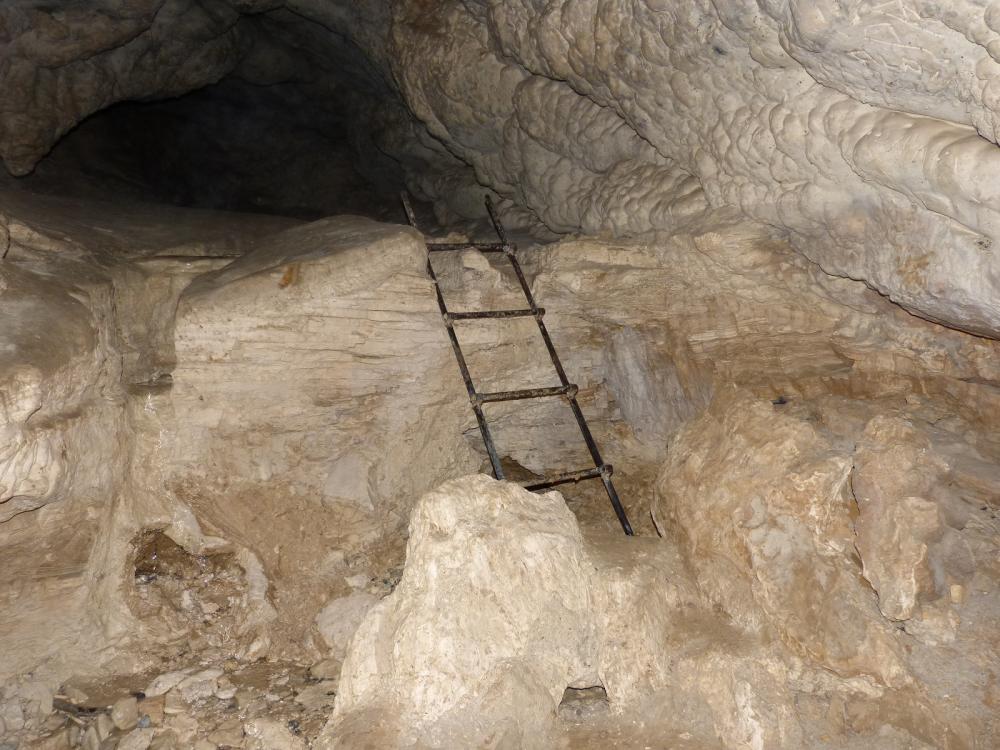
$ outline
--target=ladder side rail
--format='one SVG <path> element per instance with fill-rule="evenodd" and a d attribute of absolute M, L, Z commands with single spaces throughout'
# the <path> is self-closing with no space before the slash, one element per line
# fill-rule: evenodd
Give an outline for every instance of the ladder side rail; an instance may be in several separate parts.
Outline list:
<path fill-rule="evenodd" d="M 617 517 L 626 535 L 633 536 L 633 531 L 619 497 L 610 478 L 611 468 L 605 465 L 597 445 L 577 401 L 575 392 L 566 396 L 582 436 L 596 468 L 600 471 L 600 476 Z M 512 266 L 522 291 L 532 310 L 539 309 L 515 254 L 515 249 L 509 242 L 504 228 L 497 214 L 491 199 L 487 195 L 485 201 L 490 219 L 499 238 L 506 248 L 505 254 Z M 541 315 L 535 316 L 536 323 L 555 370 L 563 386 L 570 386 L 569 381 Z"/>
<path fill-rule="evenodd" d="M 486 418 L 479 402 L 477 393 L 467 364 L 449 315 L 448 309 L 428 252 L 427 265 L 427 272 L 434 285 L 436 297 L 457 362 L 487 451 L 494 477 L 498 480 L 504 480 L 504 475 L 499 457 Z M 413 228 L 420 232 L 407 191 L 401 191 L 401 198 L 408 221 Z"/>
<path fill-rule="evenodd" d="M 448 310 L 436 275 L 429 257 L 427 264 L 427 272 L 434 284 L 437 300 L 460 372 L 468 394 L 488 455 L 495 479 L 501 480 L 505 478 L 497 451 L 475 387 L 466 361 L 453 325 L 450 320 Z"/>

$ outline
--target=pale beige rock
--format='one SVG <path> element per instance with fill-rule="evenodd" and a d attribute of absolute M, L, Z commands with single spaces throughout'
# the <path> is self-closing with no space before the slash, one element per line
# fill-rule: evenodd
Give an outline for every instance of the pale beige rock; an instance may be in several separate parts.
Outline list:
<path fill-rule="evenodd" d="M 654 518 L 662 534 L 675 529 L 685 541 L 684 552 L 706 596 L 744 626 L 755 631 L 774 626 L 782 638 L 802 654 L 845 676 L 870 674 L 886 685 L 903 685 L 907 679 L 900 645 L 858 581 L 849 553 L 853 540 L 849 456 L 838 452 L 830 438 L 802 419 L 787 415 L 767 400 L 727 395 L 717 400 L 706 414 L 688 424 L 672 444 L 659 479 Z"/>
<path fill-rule="evenodd" d="M 117 746 L 117 750 L 148 750 L 153 739 L 154 731 L 151 727 L 150 728 L 134 729 L 123 737 Z"/>
<path fill-rule="evenodd" d="M 239 534 L 260 558 L 264 578 L 272 584 L 281 626 L 274 629 L 284 642 L 299 642 L 346 574 L 345 556 L 360 562 L 386 535 L 398 532 L 411 498 L 441 479 L 479 466 L 461 431 L 467 416 L 448 395 L 460 384 L 425 273 L 423 245 L 412 231 L 345 216 L 294 230 L 221 271 L 201 277 L 181 298 L 175 330 L 177 366 L 172 372 L 173 389 L 158 400 L 157 419 L 170 423 L 163 480 L 224 534 Z M 278 501 L 288 510 L 264 526 L 251 520 Z M 274 545 L 276 534 L 296 541 Z M 219 471 L 230 479 L 216 482 Z"/>
<path fill-rule="evenodd" d="M 246 750 L 305 750 L 306 744 L 302 739 L 296 736 L 286 727 L 274 720 L 259 718 L 247 722 L 244 726 L 247 739 L 245 746 Z"/>
<path fill-rule="evenodd" d="M 832 274 L 862 279 L 916 313 L 994 336 L 999 329 L 994 247 L 998 220 L 985 197 L 995 189 L 997 107 L 994 87 L 986 84 L 997 70 L 995 20 L 978 1 L 958 9 L 907 1 L 898 15 L 871 3 L 847 9 L 827 4 L 773 3 L 764 8 L 741 2 L 695 2 L 678 9 L 642 4 L 587 2 L 549 6 L 530 2 L 453 4 L 425 24 L 423 4 L 414 0 L 396 5 L 389 60 L 411 110 L 489 185 L 558 230 L 610 231 L 618 235 L 657 228 L 673 231 L 705 208 L 735 207 L 758 220 L 790 229 L 797 249 Z M 439 34 L 449 37 L 449 46 L 432 44 Z"/>
<path fill-rule="evenodd" d="M 96 729 L 98 738 L 103 742 L 110 736 L 115 729 L 113 721 L 109 715 L 102 713 L 96 717 L 94 725 Z"/>
<path fill-rule="evenodd" d="M 714 620 L 674 619 L 675 610 L 704 611 L 675 556 L 661 550 L 600 557 L 590 541 L 580 547 L 589 612 L 621 612 L 625 621 L 594 615 L 590 667 L 566 679 L 608 689 L 610 717 L 633 703 L 669 705 L 733 748 L 759 740 L 766 747 L 809 747 L 814 722 L 802 704 L 844 694 L 858 731 L 877 732 L 885 717 L 938 747 L 960 747 L 954 735 L 988 746 L 997 730 L 982 699 L 994 658 L 997 450 L 988 422 L 997 411 L 997 344 L 911 318 L 857 282 L 832 279 L 754 225 L 734 223 L 652 244 L 581 239 L 524 251 L 525 266 L 605 455 L 614 462 L 636 525 L 646 524 L 646 476 L 670 447 L 670 487 L 689 536 L 673 540 L 699 573 L 700 590 L 744 627 L 712 628 Z M 2 681 L 43 663 L 42 688 L 105 657 L 143 672 L 151 649 L 178 638 L 240 660 L 291 655 L 309 664 L 323 655 L 315 618 L 330 601 L 387 594 L 398 578 L 402 526 L 418 493 L 440 479 L 479 467 L 479 441 L 411 231 L 340 218 L 259 240 L 257 253 L 203 279 L 181 299 L 178 335 L 148 325 L 168 315 L 198 263 L 143 260 L 143 272 L 119 275 L 113 301 L 131 311 L 113 315 L 109 286 L 58 283 L 70 273 L 41 259 L 65 253 L 83 274 L 86 245 L 48 239 L 29 255 L 26 230 L 20 230 L 2 299 L 68 324 L 50 351 L 26 348 L 33 371 L 11 360 L 13 434 L 64 441 L 54 490 L 17 457 L 12 486 L 37 488 L 10 500 L 39 504 L 0 525 L 4 593 L 22 603 L 0 624 Z M 503 663 L 487 676 L 489 687 L 449 706 L 425 735 L 471 744 L 491 727 L 515 746 L 541 737 L 564 687 Z M 233 585 L 217 601 L 201 598 L 194 583 L 178 587 L 177 610 L 140 617 L 135 539 L 158 528 L 193 565 L 223 557 Z M 533 472 L 568 468 L 580 442 L 574 426 L 549 410 L 510 405 L 496 411 L 505 454 Z M 468 333 L 468 348 L 489 379 L 528 376 L 550 384 L 547 361 L 522 345 L 520 332 L 480 328 Z M 478 253 L 440 260 L 456 306 L 507 305 L 513 279 Z M 44 691 L 27 688 L 15 711 L 4 695 L 4 731 L 39 730 Z M 179 687 L 174 687 L 168 722 L 188 748 L 199 730 Z M 210 690 L 188 686 L 200 712 L 233 690 L 219 679 Z M 604 498 L 575 503 L 582 516 L 614 522 Z M 361 730 L 374 703 L 366 702 L 336 730 Z M 883 647 L 885 631 L 910 651 L 896 673 L 897 649 Z M 398 659 L 417 665 L 429 635 Z M 346 619 L 330 613 L 338 643 L 347 640 Z M 275 711 L 291 699 L 276 688 L 266 694 Z M 725 406 L 727 395 L 738 389 L 747 411 Z M 684 451 L 705 459 L 708 471 L 683 463 Z M 829 684 L 800 675 L 833 668 Z M 956 585 L 967 587 L 961 606 L 949 602 Z M 234 615 L 220 632 L 210 630 L 227 609 Z M 123 325 L 124 356 L 110 338 Z M 901 603 L 897 625 L 882 615 Z M 397 390 L 385 389 L 385 373 L 399 380 Z M 467 561 L 450 560 L 458 580 Z M 335 659 L 322 672 L 336 677 Z"/>
<path fill-rule="evenodd" d="M 906 620 L 913 616 L 922 601 L 930 601 L 948 595 L 950 586 L 964 584 L 972 573 L 973 565 L 970 551 L 964 554 L 958 532 L 949 526 L 947 519 L 954 511 L 936 489 L 948 481 L 949 466 L 944 457 L 936 453 L 929 437 L 905 419 L 877 418 L 868 424 L 856 455 L 853 488 L 861 512 L 856 524 L 858 550 L 864 564 L 864 575 L 878 593 L 880 610 L 893 620 Z"/>
<path fill-rule="evenodd" d="M 589 616 L 582 541 L 577 524 L 557 493 L 537 496 L 480 475 L 452 481 L 423 497 L 411 515 L 407 567 L 394 593 L 370 611 L 353 639 L 345 663 L 329 732 L 334 736 L 341 718 L 374 705 L 388 705 L 399 725 L 415 736 L 452 716 L 467 715 L 482 701 L 489 725 L 519 724 L 525 735 L 540 744 L 546 727 L 528 723 L 553 714 L 566 686 L 595 676 L 596 629 Z"/>
<path fill-rule="evenodd" d="M 175 687 L 190 675 L 191 670 L 178 670 L 157 676 L 143 691 L 144 695 L 148 698 L 152 698 L 164 695 Z"/>
<path fill-rule="evenodd" d="M 180 747 L 177 736 L 173 731 L 168 730 L 156 733 L 149 747 L 149 750 L 173 750 Z"/>
<path fill-rule="evenodd" d="M 797 667 L 786 655 L 778 663 L 803 692 L 815 694 L 828 690 L 868 693 L 878 716 L 893 715 L 893 723 L 933 746 L 962 747 L 988 745 L 996 730 L 984 712 L 981 693 L 954 688 L 954 676 L 941 669 L 942 647 L 953 657 L 976 642 L 993 644 L 974 618 L 963 619 L 954 612 L 940 581 L 959 580 L 973 569 L 971 550 L 995 549 L 996 537 L 983 536 L 973 509 L 954 489 L 968 483 L 961 463 L 951 465 L 941 457 L 962 456 L 974 466 L 978 460 L 976 428 L 953 414 L 946 426 L 938 420 L 937 408 L 918 398 L 901 407 L 899 401 L 816 397 L 776 404 L 742 391 L 720 393 L 705 414 L 688 423 L 675 437 L 659 479 L 653 514 L 661 533 L 677 540 L 705 598 L 750 632 L 778 635 L 802 660 Z M 814 664 L 847 678 L 838 685 L 808 685 L 795 673 Z M 984 676 L 994 658 L 963 660 L 963 674 Z M 992 595 L 982 602 L 983 614 L 997 610 L 998 600 Z M 904 629 L 895 626 L 893 615 L 908 616 Z M 922 486 L 931 500 L 907 494 Z M 862 729 L 870 732 L 878 721 L 871 719 Z"/>
<path fill-rule="evenodd" d="M 118 730 L 125 731 L 132 729 L 138 721 L 138 700 L 134 697 L 127 697 L 119 700 L 114 703 L 111 709 L 110 717 L 115 726 Z"/>
<path fill-rule="evenodd" d="M 233 718 L 225 722 L 218 727 L 208 736 L 208 740 L 215 745 L 238 747 L 243 742 L 244 733 L 242 723 L 238 718 Z"/>
<path fill-rule="evenodd" d="M 178 683 L 173 692 L 178 693 L 186 702 L 190 703 L 210 697 L 216 692 L 218 678 L 223 675 L 223 669 L 209 668 L 186 677 Z"/>
<path fill-rule="evenodd" d="M 379 602 L 378 598 L 365 592 L 357 592 L 348 596 L 333 600 L 322 609 L 316 618 L 316 624 L 324 641 L 330 649 L 335 658 L 342 660 L 351 639 L 367 612 Z"/>

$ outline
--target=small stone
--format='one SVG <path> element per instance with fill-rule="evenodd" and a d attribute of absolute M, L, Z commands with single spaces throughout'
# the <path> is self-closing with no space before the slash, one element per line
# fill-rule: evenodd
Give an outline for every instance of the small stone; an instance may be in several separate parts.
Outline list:
<path fill-rule="evenodd" d="M 200 729 L 198 722 L 195 717 L 187 713 L 169 716 L 166 720 L 169 727 L 177 735 L 178 741 L 178 745 L 187 749 L 194 741 Z"/>
<path fill-rule="evenodd" d="M 162 725 L 164 718 L 165 696 L 159 696 L 152 698 L 146 698 L 139 703 L 137 709 L 140 715 L 147 717 L 151 725 Z"/>
<path fill-rule="evenodd" d="M 222 676 L 218 681 L 215 693 L 216 698 L 226 701 L 230 700 L 236 695 L 237 689 L 226 676 Z"/>
<path fill-rule="evenodd" d="M 127 731 L 135 727 L 138 721 L 138 703 L 135 697 L 130 696 L 121 699 L 114 703 L 111 709 L 110 717 L 115 727 L 122 731 Z"/>
<path fill-rule="evenodd" d="M 960 584 L 952 584 L 949 588 L 950 597 L 953 604 L 959 605 L 963 604 L 966 598 L 966 590 L 964 586 Z"/>
<path fill-rule="evenodd" d="M 154 736 L 148 750 L 179 750 L 180 747 L 177 736 L 172 730 L 166 730 Z"/>
<path fill-rule="evenodd" d="M 15 700 L 10 700 L 0 705 L 0 721 L 2 721 L 6 732 L 16 732 L 24 727 L 24 716 L 19 701 Z"/>
<path fill-rule="evenodd" d="M 143 692 L 147 698 L 151 698 L 165 694 L 190 675 L 190 670 L 180 670 L 163 674 L 154 679 L 146 688 Z"/>
<path fill-rule="evenodd" d="M 309 710 L 317 709 L 332 706 L 335 700 L 338 682 L 333 680 L 325 680 L 321 682 L 307 687 L 302 690 L 295 696 L 294 700 Z"/>
<path fill-rule="evenodd" d="M 72 746 L 69 729 L 64 728 L 30 745 L 30 750 L 71 750 Z M 0 745 L 0 748 L 5 747 L 5 745 Z"/>
<path fill-rule="evenodd" d="M 219 746 L 238 747 L 242 744 L 244 736 L 243 726 L 241 722 L 237 717 L 226 721 L 217 727 L 213 732 L 208 735 L 209 740 Z"/>
<path fill-rule="evenodd" d="M 194 750 L 217 750 L 217 745 L 209 741 L 205 740 L 198 740 L 194 746 Z"/>
<path fill-rule="evenodd" d="M 102 741 L 109 737 L 114 729 L 114 724 L 111 717 L 108 714 L 102 713 L 97 716 L 94 727 L 95 726 L 97 732 L 98 738 Z"/>
<path fill-rule="evenodd" d="M 184 714 L 188 709 L 188 704 L 177 690 L 172 690 L 166 694 L 164 704 L 164 713 L 168 715 Z"/>
<path fill-rule="evenodd" d="M 248 750 L 305 750 L 306 746 L 303 740 L 297 737 L 284 725 L 277 721 L 269 719 L 255 719 L 248 722 L 244 727 L 248 740 L 244 747 Z"/>
<path fill-rule="evenodd" d="M 148 750 L 153 740 L 154 730 L 149 728 L 144 729 L 135 729 L 126 735 L 121 741 L 118 746 L 118 750 Z"/>
<path fill-rule="evenodd" d="M 212 696 L 217 688 L 217 679 L 223 675 L 222 669 L 207 669 L 187 677 L 177 684 L 176 688 L 187 702 L 191 703 Z"/>
<path fill-rule="evenodd" d="M 339 678 L 342 666 L 341 660 L 334 658 L 329 658 L 312 665 L 309 670 L 310 675 L 318 679 L 335 679 Z"/>
<path fill-rule="evenodd" d="M 119 744 L 120 736 L 118 735 L 114 735 L 107 738 L 102 741 L 100 746 L 100 750 L 117 750 Z"/>
<path fill-rule="evenodd" d="M 69 702 L 77 706 L 81 706 L 86 705 L 89 701 L 89 697 L 87 693 L 81 689 L 71 685 L 64 685 L 60 691 L 60 695 Z"/>
<path fill-rule="evenodd" d="M 62 714 L 58 713 L 53 713 L 47 716 L 42 724 L 42 730 L 49 732 L 53 732 L 62 727 L 66 720 Z"/>
<path fill-rule="evenodd" d="M 238 708 L 243 709 L 247 708 L 255 699 L 254 691 L 246 688 L 238 689 L 234 697 Z"/>

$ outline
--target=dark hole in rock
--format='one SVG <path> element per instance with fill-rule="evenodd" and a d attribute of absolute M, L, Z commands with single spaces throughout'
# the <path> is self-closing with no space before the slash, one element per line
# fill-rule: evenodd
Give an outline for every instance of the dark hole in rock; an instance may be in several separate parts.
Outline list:
<path fill-rule="evenodd" d="M 245 603 L 248 590 L 244 572 L 231 551 L 197 555 L 189 553 L 161 530 L 146 531 L 136 539 L 133 567 L 135 587 L 132 607 L 138 618 L 166 627 L 171 637 L 181 637 L 196 630 L 209 645 L 220 645 L 228 640 L 237 628 L 240 610 Z"/>
<path fill-rule="evenodd" d="M 606 715 L 610 708 L 606 690 L 602 685 L 583 688 L 566 687 L 557 712 L 559 717 L 564 720 L 574 722 L 583 722 Z"/>

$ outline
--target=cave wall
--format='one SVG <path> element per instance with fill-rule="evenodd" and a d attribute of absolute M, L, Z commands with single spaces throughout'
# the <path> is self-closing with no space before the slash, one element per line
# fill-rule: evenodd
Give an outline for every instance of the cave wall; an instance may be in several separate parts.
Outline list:
<path fill-rule="evenodd" d="M 858 279 L 920 316 L 987 336 L 1000 332 L 1000 275 L 996 258 L 998 60 L 1000 16 L 985 0 L 948 4 L 909 0 L 888 7 L 868 1 L 833 4 L 701 0 L 683 4 L 589 0 L 584 2 L 373 0 L 361 3 L 194 0 L 130 2 L 108 0 L 88 7 L 18 4 L 2 10 L 2 81 L 7 95 L 0 111 L 0 154 L 11 173 L 25 175 L 66 131 L 89 114 L 120 100 L 173 97 L 236 74 L 253 81 L 309 80 L 317 97 L 330 96 L 332 80 L 350 88 L 352 115 L 376 151 L 406 173 L 411 190 L 435 201 L 442 219 L 477 214 L 482 185 L 505 197 L 509 219 L 551 231 L 626 234 L 676 230 L 706 211 L 730 207 L 787 233 L 797 250 L 832 275 Z"/>
<path fill-rule="evenodd" d="M 478 178 L 532 211 L 553 230 L 624 233 L 676 229 L 689 213 L 728 205 L 788 233 L 797 249 L 832 275 L 860 279 L 916 314 L 988 335 L 998 332 L 1000 279 L 994 245 L 997 238 L 997 84 L 1000 17 L 985 3 L 895 3 L 891 10 L 875 3 L 723 2 L 523 2 L 438 3 L 430 14 L 425 3 L 398 4 L 389 59 L 409 106 L 433 134 L 474 167 Z"/>

